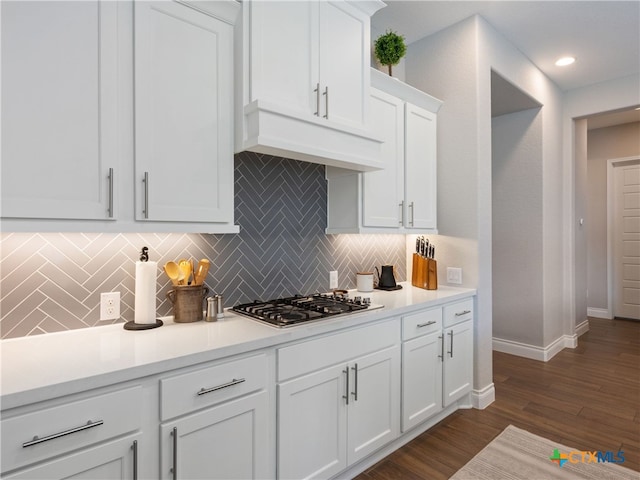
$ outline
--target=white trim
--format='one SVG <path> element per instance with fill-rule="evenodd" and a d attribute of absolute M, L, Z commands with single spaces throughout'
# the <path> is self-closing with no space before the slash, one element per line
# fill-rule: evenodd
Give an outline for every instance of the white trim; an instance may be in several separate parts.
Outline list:
<path fill-rule="evenodd" d="M 563 335 L 546 347 L 541 347 L 493 337 L 493 350 L 500 352 L 546 362 L 548 361 L 564 348 L 575 348 L 577 345 L 577 335 Z"/>
<path fill-rule="evenodd" d="M 634 164 L 640 162 L 640 156 L 631 156 L 612 159 L 607 160 L 607 313 L 608 317 L 598 317 L 603 318 L 614 319 L 614 313 L 613 301 L 614 297 L 614 281 L 613 272 L 614 268 L 613 247 L 614 237 L 613 239 L 614 221 L 615 188 L 614 173 L 614 168 L 630 164 Z"/>
<path fill-rule="evenodd" d="M 607 319 L 611 319 L 613 318 L 609 310 L 608 309 L 589 307 L 587 309 L 587 315 L 590 317 Z"/>
<path fill-rule="evenodd" d="M 479 390 L 474 389 L 471 393 L 471 399 L 472 407 L 480 410 L 484 409 L 488 406 L 495 401 L 495 387 L 493 382 L 485 387 Z"/>
<path fill-rule="evenodd" d="M 579 337 L 585 333 L 589 332 L 589 323 L 588 319 L 575 326 L 575 334 Z"/>

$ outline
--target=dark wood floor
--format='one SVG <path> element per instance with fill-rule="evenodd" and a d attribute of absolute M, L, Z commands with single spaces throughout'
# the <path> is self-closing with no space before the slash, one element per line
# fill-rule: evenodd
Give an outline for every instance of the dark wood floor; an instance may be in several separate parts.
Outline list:
<path fill-rule="evenodd" d="M 357 477 L 358 480 L 403 479 L 447 479 L 471 459 L 509 424 L 579 450 L 624 451 L 625 462 L 621 465 L 640 472 L 640 322 L 589 318 L 590 330 L 579 338 L 577 349 L 565 349 L 547 363 L 494 352 L 494 380 L 496 391 L 496 401 L 484 410 L 459 410 Z"/>

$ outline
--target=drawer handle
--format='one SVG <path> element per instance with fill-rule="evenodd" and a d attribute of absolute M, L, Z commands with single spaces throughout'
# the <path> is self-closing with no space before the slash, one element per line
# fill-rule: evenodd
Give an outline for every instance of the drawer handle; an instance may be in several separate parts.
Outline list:
<path fill-rule="evenodd" d="M 472 310 L 463 310 L 465 311 L 455 313 L 456 318 L 457 317 L 466 315 L 472 312 L 470 311 Z"/>
<path fill-rule="evenodd" d="M 428 322 L 416 325 L 417 328 L 421 328 L 423 327 L 432 325 L 438 323 L 435 321 L 428 321 Z"/>
<path fill-rule="evenodd" d="M 93 422 L 90 419 L 87 424 L 54 434 L 39 438 L 36 434 L 31 441 L 23 443 L 23 448 L 29 447 L 38 444 L 65 436 L 71 434 L 92 428 L 98 426 L 103 425 L 104 421 L 100 420 Z"/>
<path fill-rule="evenodd" d="M 202 395 L 226 388 L 245 382 L 246 381 L 245 377 L 240 379 L 232 379 L 232 381 L 225 384 L 209 388 L 201 388 L 201 390 L 197 392 L 197 395 Z"/>

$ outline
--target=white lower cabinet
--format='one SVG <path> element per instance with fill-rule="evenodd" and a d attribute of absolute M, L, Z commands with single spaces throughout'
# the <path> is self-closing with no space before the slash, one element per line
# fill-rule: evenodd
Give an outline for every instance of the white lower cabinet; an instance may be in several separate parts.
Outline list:
<path fill-rule="evenodd" d="M 329 478 L 399 437 L 400 373 L 399 326 L 396 318 L 384 323 L 366 327 L 281 349 L 279 365 L 281 377 L 292 370 L 302 371 L 306 368 L 321 365 L 324 361 L 326 366 L 278 383 L 278 479 Z M 285 364 L 306 350 L 309 359 L 298 363 L 297 368 L 291 368 Z"/>
<path fill-rule="evenodd" d="M 402 374 L 402 428 L 404 432 L 418 425 L 458 400 L 471 391 L 473 383 L 473 298 L 440 307 L 419 312 L 403 317 Z"/>
<path fill-rule="evenodd" d="M 146 472 L 143 465 L 150 460 L 137 452 L 143 452 L 143 443 L 151 441 L 142 435 L 143 426 L 141 405 L 145 396 L 140 385 L 116 390 L 102 390 L 89 397 L 72 400 L 62 404 L 47 402 L 38 409 L 30 411 L 21 407 L 3 412 L 0 426 L 2 441 L 2 478 L 31 479 L 93 478 L 98 479 L 134 479 Z"/>
<path fill-rule="evenodd" d="M 139 462 L 138 451 L 141 435 L 138 434 L 82 450 L 71 455 L 42 464 L 36 467 L 24 469 L 14 474 L 2 477 L 8 480 L 45 479 L 51 480 L 56 479 L 134 480 L 139 478 Z"/>
<path fill-rule="evenodd" d="M 268 478 L 269 474 L 267 469 L 269 450 L 266 445 L 268 428 L 267 393 L 263 391 L 256 394 L 240 398 L 180 419 L 162 424 L 161 429 L 161 478 L 172 479 L 251 479 Z"/>
<path fill-rule="evenodd" d="M 259 354 L 247 357 L 190 368 L 172 376 L 162 378 L 160 382 L 161 402 L 160 449 L 161 479 L 260 479 L 273 477 L 272 468 L 274 452 L 269 435 L 270 418 L 268 388 L 269 355 Z"/>
<path fill-rule="evenodd" d="M 444 339 L 443 366 L 443 406 L 448 406 L 472 390 L 473 382 L 473 298 L 449 305 L 444 308 L 444 324 L 445 328 L 443 332 Z"/>

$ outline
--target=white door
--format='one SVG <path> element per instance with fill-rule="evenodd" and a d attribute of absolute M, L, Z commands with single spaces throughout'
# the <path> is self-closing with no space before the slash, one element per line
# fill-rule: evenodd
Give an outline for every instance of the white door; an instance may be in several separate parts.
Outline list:
<path fill-rule="evenodd" d="M 76 2 L 1 2 L 2 60 L 2 179 L 2 217 L 69 219 L 109 219 L 115 217 L 115 204 L 110 192 L 110 169 L 114 169 L 111 182 L 120 177 L 117 149 L 118 86 L 117 27 L 117 2 L 80 1 Z"/>
<path fill-rule="evenodd" d="M 443 332 L 434 332 L 434 333 L 413 339 L 404 343 L 402 347 L 402 361 L 403 365 L 402 374 L 402 430 L 406 431 L 427 419 L 442 409 L 442 357 L 444 344 L 442 340 Z"/>
<path fill-rule="evenodd" d="M 268 458 L 273 452 L 269 450 L 267 393 L 263 392 L 234 400 L 173 422 L 166 423 L 161 426 L 161 479 L 240 479 L 244 480 L 268 478 L 271 474 L 268 470 Z M 178 468 L 174 477 L 173 468 Z M 174 439 L 174 427 L 176 435 Z"/>
<path fill-rule="evenodd" d="M 406 103 L 405 132 L 406 137 L 405 148 L 406 201 L 408 202 L 406 224 L 407 228 L 413 228 L 436 229 L 437 223 L 436 162 L 436 132 L 437 116 L 433 113 L 408 103 Z"/>
<path fill-rule="evenodd" d="M 135 121 L 136 219 L 141 220 L 211 222 L 230 222 L 233 215 L 233 155 L 232 114 L 233 48 L 233 26 L 177 2 L 136 2 L 135 4 Z"/>
<path fill-rule="evenodd" d="M 346 443 L 346 378 L 349 368 L 345 365 L 338 365 L 278 385 L 278 478 L 285 479 L 329 478 L 347 467 Z"/>
<path fill-rule="evenodd" d="M 140 440 L 142 436 L 138 434 L 110 442 L 107 442 L 49 462 L 43 463 L 36 467 L 23 469 L 12 475 L 2 477 L 3 479 L 10 480 L 46 479 L 51 480 L 57 479 L 100 480 L 119 480 L 142 478 L 138 474 L 142 472 L 142 465 L 150 460 L 142 458 L 138 454 Z"/>
<path fill-rule="evenodd" d="M 467 393 L 471 391 L 473 382 L 473 321 L 469 320 L 444 330 L 444 355 L 443 378 L 443 406 L 448 406 L 460 398 Z"/>
<path fill-rule="evenodd" d="M 636 162 L 631 164 L 625 163 L 614 168 L 614 210 L 613 255 L 614 262 L 613 270 L 613 316 L 640 320 L 640 164 Z"/>
<path fill-rule="evenodd" d="M 348 464 L 350 465 L 362 459 L 399 436 L 400 399 L 400 354 L 398 345 L 358 359 L 355 363 L 350 362 L 349 367 L 351 376 L 349 388 L 348 425 L 347 429 L 348 445 Z"/>
<path fill-rule="evenodd" d="M 369 101 L 369 26 L 370 18 L 345 2 L 319 1 L 320 13 L 319 46 L 320 58 L 321 117 L 326 115 L 329 120 L 356 127 L 362 128 L 367 118 Z"/>
<path fill-rule="evenodd" d="M 404 191 L 404 102 L 396 97 L 372 88 L 371 93 L 371 123 L 372 133 L 385 141 L 381 147 L 381 155 L 383 170 L 362 173 L 363 203 L 363 225 L 367 227 L 381 227 L 398 228 L 402 226 Z"/>

